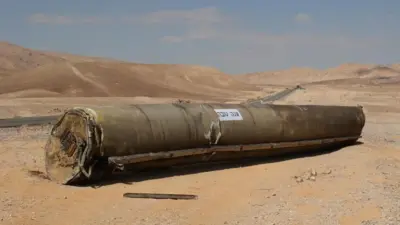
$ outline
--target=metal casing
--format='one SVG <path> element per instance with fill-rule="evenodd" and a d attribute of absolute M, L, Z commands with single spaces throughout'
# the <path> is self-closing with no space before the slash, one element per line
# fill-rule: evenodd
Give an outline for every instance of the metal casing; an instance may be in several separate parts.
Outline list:
<path fill-rule="evenodd" d="M 308 141 L 314 145 L 319 145 L 314 141 L 331 139 L 335 142 L 353 140 L 357 140 L 360 136 L 365 123 L 365 115 L 361 107 L 357 106 L 286 105 L 236 104 L 202 104 L 180 103 L 178 104 L 155 104 L 129 105 L 121 107 L 85 108 L 75 108 L 68 110 L 54 126 L 46 150 L 46 162 L 50 176 L 65 183 L 84 177 L 89 178 L 91 169 L 97 162 L 107 159 L 111 162 L 122 164 L 131 164 L 146 161 L 155 161 L 168 158 L 179 158 L 186 161 L 181 157 L 214 153 L 219 151 L 213 149 L 224 145 L 226 153 L 234 146 L 238 146 L 242 149 L 253 145 L 252 151 L 258 151 L 256 146 L 264 144 L 273 143 L 277 152 L 282 148 L 282 152 L 287 152 L 286 146 L 292 145 L 291 150 L 296 151 L 295 142 Z M 62 169 L 67 171 L 60 174 L 57 166 L 61 158 L 69 162 Z M 240 154 L 232 150 L 231 154 L 224 154 L 224 159 L 237 158 Z M 142 161 L 136 159 L 142 156 Z M 300 151 L 301 144 L 297 145 Z M 276 147 L 277 142 L 281 147 Z M 259 156 L 262 152 L 254 155 Z"/>

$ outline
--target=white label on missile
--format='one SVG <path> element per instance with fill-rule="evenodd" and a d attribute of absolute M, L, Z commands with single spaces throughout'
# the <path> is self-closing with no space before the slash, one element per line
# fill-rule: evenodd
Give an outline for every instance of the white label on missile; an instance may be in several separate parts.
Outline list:
<path fill-rule="evenodd" d="M 234 109 L 214 109 L 214 110 L 219 116 L 220 121 L 228 121 L 243 120 L 243 118 L 239 111 L 240 110 Z"/>

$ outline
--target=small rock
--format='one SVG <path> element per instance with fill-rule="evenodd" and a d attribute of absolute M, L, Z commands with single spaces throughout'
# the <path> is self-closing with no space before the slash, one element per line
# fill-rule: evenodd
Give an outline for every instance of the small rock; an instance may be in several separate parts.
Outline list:
<path fill-rule="evenodd" d="M 332 173 L 333 172 L 329 169 L 328 169 L 322 173 L 325 174 L 327 175 Z"/>
<path fill-rule="evenodd" d="M 316 177 L 317 175 L 317 171 L 313 169 L 312 168 L 310 172 L 311 176 L 312 176 Z"/>
<path fill-rule="evenodd" d="M 67 196 L 64 196 L 64 199 L 67 199 Z"/>
<path fill-rule="evenodd" d="M 297 177 L 296 180 L 297 183 L 299 183 L 303 182 L 303 178 L 299 177 Z"/>
<path fill-rule="evenodd" d="M 309 180 L 312 181 L 316 181 L 316 177 L 315 176 L 311 176 Z"/>

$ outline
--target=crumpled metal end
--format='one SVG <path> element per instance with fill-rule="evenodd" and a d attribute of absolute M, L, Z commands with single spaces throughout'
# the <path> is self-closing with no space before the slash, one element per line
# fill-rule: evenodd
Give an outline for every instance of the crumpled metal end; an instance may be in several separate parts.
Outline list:
<path fill-rule="evenodd" d="M 57 183 L 64 184 L 68 184 L 74 181 L 80 174 L 79 169 L 77 166 L 77 159 L 74 155 L 70 156 L 62 149 L 62 144 L 60 138 L 54 136 L 50 136 L 46 144 L 45 149 L 45 162 L 46 172 L 49 179 Z"/>
<path fill-rule="evenodd" d="M 90 125 L 91 117 L 84 109 L 75 108 L 66 112 L 53 127 L 45 147 L 45 164 L 47 176 L 53 181 L 63 184 L 73 184 L 91 177 L 91 170 L 94 165 L 91 155 L 92 133 L 91 127 Z"/>

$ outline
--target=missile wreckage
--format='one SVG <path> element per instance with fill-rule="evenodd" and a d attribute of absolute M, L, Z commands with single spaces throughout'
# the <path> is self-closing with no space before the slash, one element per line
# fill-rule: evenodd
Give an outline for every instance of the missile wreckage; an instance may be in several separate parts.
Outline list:
<path fill-rule="evenodd" d="M 45 148 L 46 171 L 50 179 L 62 184 L 78 184 L 95 181 L 117 170 L 141 170 L 181 165 L 188 165 L 211 161 L 232 161 L 298 152 L 313 151 L 354 144 L 360 137 L 365 123 L 365 115 L 361 106 L 288 105 L 256 104 L 217 104 L 174 103 L 170 104 L 147 104 L 92 108 L 77 107 L 67 110 L 54 125 Z"/>

